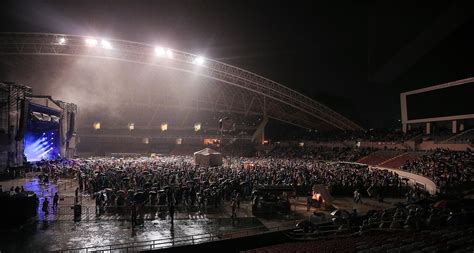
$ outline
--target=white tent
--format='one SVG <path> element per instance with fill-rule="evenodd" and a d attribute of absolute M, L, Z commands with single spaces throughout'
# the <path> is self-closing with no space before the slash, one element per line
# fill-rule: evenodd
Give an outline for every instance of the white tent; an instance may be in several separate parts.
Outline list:
<path fill-rule="evenodd" d="M 203 167 L 212 167 L 222 165 L 222 157 L 221 153 L 209 148 L 205 148 L 205 149 L 198 151 L 194 153 L 194 158 L 195 164 L 200 166 Z"/>

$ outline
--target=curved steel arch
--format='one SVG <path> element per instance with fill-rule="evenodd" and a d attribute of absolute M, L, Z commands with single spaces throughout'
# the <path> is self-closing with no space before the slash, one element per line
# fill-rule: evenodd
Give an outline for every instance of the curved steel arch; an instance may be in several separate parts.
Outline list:
<path fill-rule="evenodd" d="M 154 51 L 156 46 L 131 41 L 106 39 L 113 48 L 108 49 L 102 48 L 100 38 L 83 36 L 60 34 L 28 33 L 0 33 L 0 55 L 45 55 L 68 56 L 80 56 L 115 60 L 152 65 L 195 74 L 242 88 L 293 108 L 307 116 L 313 117 L 335 129 L 346 130 L 363 130 L 362 127 L 324 105 L 300 93 L 278 83 L 243 69 L 211 59 L 206 59 L 202 65 L 198 66 L 193 62 L 197 56 L 186 52 L 170 49 L 173 55 L 172 59 L 156 57 Z M 309 128 L 317 128 L 318 122 L 312 123 L 302 117 L 301 121 L 293 118 L 291 121 L 298 125 Z M 91 47 L 87 46 L 85 41 L 88 37 L 98 40 L 98 45 Z M 270 117 L 288 122 L 288 120 L 277 115 L 270 115 Z"/>

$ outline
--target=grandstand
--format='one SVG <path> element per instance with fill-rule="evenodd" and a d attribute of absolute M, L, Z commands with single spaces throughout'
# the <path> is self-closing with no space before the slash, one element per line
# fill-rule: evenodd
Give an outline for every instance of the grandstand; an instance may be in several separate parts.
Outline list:
<path fill-rule="evenodd" d="M 100 41 L 100 39 L 62 34 L 51 34 L 5 33 L 0 36 L 0 51 L 3 66 L 11 76 L 28 76 L 20 71 L 27 69 L 35 69 L 39 71 L 38 76 L 44 76 L 43 83 L 55 83 L 60 76 L 78 77 L 68 79 L 68 87 L 74 87 L 80 92 L 67 95 L 82 108 L 79 115 L 77 131 L 81 139 L 78 150 L 89 154 L 91 150 L 87 145 L 96 146 L 96 143 L 120 143 L 126 147 L 140 147 L 137 152 L 143 152 L 156 142 L 174 143 L 180 137 L 184 143 L 202 143 L 205 138 L 220 138 L 219 129 L 219 119 L 226 117 L 234 119 L 235 127 L 231 134 L 235 138 L 250 139 L 255 142 L 262 142 L 264 138 L 264 130 L 269 118 L 307 129 L 316 129 L 322 132 L 330 130 L 362 130 L 362 127 L 326 106 L 302 94 L 276 82 L 242 69 L 211 59 L 169 48 L 169 55 L 159 55 L 161 47 L 130 41 L 107 39 L 109 48 L 88 44 L 87 41 Z M 104 99 L 112 83 L 115 91 L 108 99 Z M 83 80 L 78 76 L 89 74 L 93 82 Z M 97 68 L 107 74 L 99 76 L 93 74 Z M 43 71 L 55 69 L 55 75 L 49 76 Z M 30 83 L 34 80 L 18 79 L 19 83 Z M 201 123 L 201 128 L 195 132 L 193 126 L 197 123 Z M 116 152 L 107 146 L 102 146 L 103 151 Z M 94 90 L 95 95 L 89 96 L 84 90 Z M 92 129 L 95 122 L 100 122 L 100 129 Z M 161 124 L 167 124 L 167 131 L 161 131 Z M 69 94 L 59 87 L 55 92 Z M 144 138 L 148 138 L 150 142 L 140 144 Z M 135 125 L 133 130 L 127 129 L 130 124 Z M 98 87 L 95 82 L 102 82 Z M 21 65 L 26 68 L 16 68 Z"/>
<path fill-rule="evenodd" d="M 433 24 L 423 31 L 422 10 L 416 10 L 406 26 L 406 34 L 397 34 L 401 18 L 376 26 L 371 20 L 391 19 L 389 13 L 364 8 L 370 19 L 351 16 L 362 12 L 359 8 L 333 8 L 337 14 L 331 21 L 340 25 L 325 27 L 327 15 L 300 4 L 297 11 L 289 10 L 294 5 L 258 4 L 263 12 L 252 12 L 252 3 L 236 8 L 206 10 L 210 2 L 180 4 L 179 11 L 168 10 L 167 4 L 151 2 L 128 9 L 120 16 L 122 3 L 105 4 L 84 1 L 79 4 L 67 3 L 60 14 L 51 4 L 35 3 L 35 8 L 17 3 L 5 4 L 6 16 L 14 16 L 18 24 L 31 22 L 37 13 L 49 16 L 34 27 L 12 30 L 41 32 L 0 32 L 0 206 L 0 252 L 250 252 L 472 252 L 474 248 L 474 115 L 470 94 L 474 91 L 474 78 L 469 68 L 471 40 L 460 35 L 453 44 L 448 34 L 458 34 L 457 27 L 468 21 L 460 31 L 470 35 L 474 21 L 463 4 L 432 3 L 429 15 Z M 262 23 L 257 33 L 273 31 L 272 35 L 262 39 L 255 33 L 240 30 L 239 26 Z M 460 50 L 432 53 L 436 43 L 451 43 L 442 47 Z M 235 12 L 237 17 L 232 23 L 220 22 Z M 126 21 L 99 25 L 111 17 Z M 78 23 L 71 21 L 90 15 L 95 18 Z M 204 23 L 186 18 L 198 14 Z M 309 22 L 318 24 L 317 29 L 309 30 Z M 214 43 L 220 37 L 226 37 L 226 43 Z M 23 15 L 23 10 L 34 10 L 32 15 Z M 80 27 L 85 23 L 98 26 L 91 28 Z M 436 68 L 438 62 L 451 64 Z M 365 30 L 352 29 L 355 23 Z M 466 40 L 467 47 L 457 45 Z"/>

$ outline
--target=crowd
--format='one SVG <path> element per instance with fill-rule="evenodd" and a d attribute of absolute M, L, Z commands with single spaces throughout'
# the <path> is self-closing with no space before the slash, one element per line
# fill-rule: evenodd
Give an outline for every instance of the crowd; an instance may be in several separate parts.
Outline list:
<path fill-rule="evenodd" d="M 347 131 L 326 132 L 322 133 L 315 131 L 305 132 L 304 135 L 298 136 L 300 139 L 317 141 L 320 142 L 327 142 L 360 141 L 365 141 L 388 142 L 402 142 L 422 133 L 418 128 L 407 133 L 398 130 L 396 131 L 392 130 L 378 129 L 370 129 L 366 131 Z"/>
<path fill-rule="evenodd" d="M 439 186 L 441 193 L 452 187 L 468 183 L 472 183 L 474 172 L 474 152 L 470 151 L 450 151 L 441 149 L 437 149 L 432 153 L 422 156 L 422 157 L 412 161 L 407 161 L 401 168 L 401 169 L 430 178 Z"/>
<path fill-rule="evenodd" d="M 371 194 L 386 195 L 399 193 L 402 183 L 398 175 L 387 171 L 377 170 L 372 170 L 365 166 L 346 163 L 317 161 L 312 159 L 288 158 L 231 158 L 225 159 L 223 166 L 212 168 L 204 168 L 195 166 L 191 156 L 167 156 L 152 158 L 108 158 L 78 159 L 53 163 L 43 163 L 39 168 L 43 171 L 53 175 L 64 174 L 74 174 L 78 181 L 79 187 L 78 191 L 83 191 L 95 197 L 99 212 L 108 207 L 119 207 L 139 204 L 145 206 L 149 205 L 178 206 L 205 208 L 220 207 L 227 201 L 238 203 L 240 199 L 249 199 L 253 197 L 258 186 L 271 185 L 280 185 L 294 187 L 295 191 L 302 195 L 309 194 L 314 184 L 321 184 L 329 186 L 331 193 L 337 195 L 342 194 L 351 195 L 355 190 L 366 192 L 368 188 Z"/>
<path fill-rule="evenodd" d="M 366 148 L 334 147 L 314 146 L 314 147 L 278 146 L 271 151 L 266 157 L 289 158 L 299 158 L 320 160 L 329 161 L 356 161 L 361 158 L 370 154 L 373 150 Z"/>

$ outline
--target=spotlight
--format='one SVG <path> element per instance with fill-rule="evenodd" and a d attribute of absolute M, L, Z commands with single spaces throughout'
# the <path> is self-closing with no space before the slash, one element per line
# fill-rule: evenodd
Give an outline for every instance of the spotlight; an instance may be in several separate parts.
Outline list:
<path fill-rule="evenodd" d="M 168 127 L 168 124 L 166 123 L 162 123 L 161 126 L 161 131 L 167 131 Z"/>
<path fill-rule="evenodd" d="M 196 122 L 194 125 L 194 131 L 197 132 L 201 130 L 201 123 L 200 122 Z"/>
<path fill-rule="evenodd" d="M 86 39 L 85 40 L 86 46 L 93 47 L 95 47 L 98 43 L 98 41 L 96 39 L 88 38 Z"/>
<path fill-rule="evenodd" d="M 107 49 L 112 49 L 112 46 L 110 42 L 106 40 L 101 40 L 101 44 L 102 48 Z"/>
<path fill-rule="evenodd" d="M 129 130 L 129 131 L 133 131 L 134 129 L 134 123 L 132 122 L 130 122 L 128 126 Z"/>
<path fill-rule="evenodd" d="M 45 135 L 45 132 L 43 132 L 43 135 Z"/>
<path fill-rule="evenodd" d="M 202 56 L 197 56 L 193 61 L 194 64 L 199 65 L 203 65 L 203 64 L 205 60 Z"/>
<path fill-rule="evenodd" d="M 155 50 L 154 49 L 156 55 L 161 57 L 165 55 L 166 53 L 165 49 L 161 47 L 156 47 Z"/>
<path fill-rule="evenodd" d="M 65 45 L 66 43 L 66 39 L 64 37 L 60 37 L 62 38 L 59 38 L 58 43 L 60 45 Z"/>
<path fill-rule="evenodd" d="M 166 52 L 167 57 L 169 58 L 173 58 L 173 52 L 169 49 L 167 49 Z"/>

